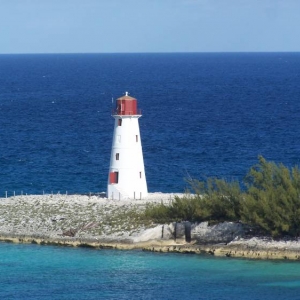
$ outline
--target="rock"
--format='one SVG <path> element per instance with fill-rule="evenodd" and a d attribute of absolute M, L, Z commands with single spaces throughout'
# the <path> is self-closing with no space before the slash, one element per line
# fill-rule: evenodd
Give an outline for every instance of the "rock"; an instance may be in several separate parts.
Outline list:
<path fill-rule="evenodd" d="M 199 224 L 191 224 L 191 240 L 195 240 L 199 243 L 227 243 L 232 241 L 238 236 L 244 236 L 244 229 L 242 223 L 225 222 L 217 224 L 209 227 L 208 222 L 203 222 Z"/>
<path fill-rule="evenodd" d="M 170 223 L 170 227 L 172 234 L 173 232 L 173 238 L 176 239 L 185 239 L 185 223 L 183 222 L 175 222 L 171 224 Z"/>
<path fill-rule="evenodd" d="M 153 228 L 147 229 L 142 233 L 142 234 L 138 236 L 133 238 L 133 241 L 136 242 L 143 242 L 151 240 L 160 240 L 162 237 L 162 225 L 159 225 Z"/>
<path fill-rule="evenodd" d="M 174 239 L 174 234 L 173 230 L 174 228 L 169 225 L 165 224 L 166 225 L 162 225 L 162 234 L 161 238 L 164 240 Z"/>
<path fill-rule="evenodd" d="M 63 236 L 65 236 L 74 237 L 78 231 L 79 230 L 70 228 L 69 230 L 63 232 L 62 235 Z"/>

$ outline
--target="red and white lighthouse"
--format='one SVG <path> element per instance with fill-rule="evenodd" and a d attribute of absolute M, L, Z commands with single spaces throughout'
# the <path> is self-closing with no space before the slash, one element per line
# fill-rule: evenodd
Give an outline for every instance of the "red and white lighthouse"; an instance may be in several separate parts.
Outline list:
<path fill-rule="evenodd" d="M 113 199 L 123 199 L 127 198 L 134 199 L 140 199 L 146 197 L 148 193 L 144 165 L 141 141 L 138 119 L 141 117 L 141 113 L 137 106 L 137 99 L 129 96 L 127 91 L 125 95 L 117 99 L 115 108 L 112 115 L 115 120 L 113 137 L 111 154 L 108 181 L 107 190 L 107 197 Z"/>

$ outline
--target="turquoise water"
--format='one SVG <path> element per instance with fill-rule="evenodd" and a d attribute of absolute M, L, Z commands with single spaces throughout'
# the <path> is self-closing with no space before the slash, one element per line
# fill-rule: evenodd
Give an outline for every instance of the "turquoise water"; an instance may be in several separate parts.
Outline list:
<path fill-rule="evenodd" d="M 226 258 L 216 258 L 211 256 L 201 255 L 165 254 L 136 251 L 98 250 L 82 248 L 71 248 L 33 245 L 0 243 L 0 299 L 189 299 L 300 299 L 300 266 L 299 262 L 260 261 Z"/>

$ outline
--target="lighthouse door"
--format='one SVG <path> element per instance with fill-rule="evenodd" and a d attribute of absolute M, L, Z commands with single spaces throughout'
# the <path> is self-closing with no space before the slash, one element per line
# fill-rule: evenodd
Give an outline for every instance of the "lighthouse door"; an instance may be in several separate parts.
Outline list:
<path fill-rule="evenodd" d="M 110 180 L 110 184 L 117 184 L 118 182 L 118 176 L 119 178 L 118 174 L 119 176 L 118 172 L 110 172 L 110 177 L 109 175 Z"/>

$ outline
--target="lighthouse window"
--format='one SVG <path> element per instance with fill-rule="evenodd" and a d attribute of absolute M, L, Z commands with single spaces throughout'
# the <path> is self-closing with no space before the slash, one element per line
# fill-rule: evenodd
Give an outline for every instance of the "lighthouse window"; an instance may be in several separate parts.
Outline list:
<path fill-rule="evenodd" d="M 138 135 L 136 135 L 136 142 L 138 142 Z"/>
<path fill-rule="evenodd" d="M 116 153 L 116 160 L 119 160 L 119 153 Z"/>
<path fill-rule="evenodd" d="M 122 126 L 122 119 L 118 119 L 118 126 Z"/>
<path fill-rule="evenodd" d="M 139 172 L 139 177 L 142 178 L 142 172 Z"/>

